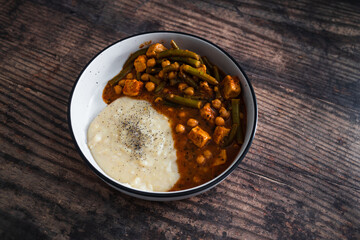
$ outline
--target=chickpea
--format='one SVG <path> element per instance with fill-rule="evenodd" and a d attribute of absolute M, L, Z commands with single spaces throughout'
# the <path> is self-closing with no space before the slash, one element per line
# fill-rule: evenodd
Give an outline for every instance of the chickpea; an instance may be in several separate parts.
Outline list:
<path fill-rule="evenodd" d="M 172 65 L 175 67 L 176 71 L 178 71 L 180 66 L 178 62 L 176 62 L 172 64 Z"/>
<path fill-rule="evenodd" d="M 148 68 L 149 67 L 154 67 L 156 65 L 156 61 L 155 58 L 151 58 L 149 59 L 148 59 L 146 64 Z"/>
<path fill-rule="evenodd" d="M 225 120 L 221 117 L 216 117 L 215 120 L 215 124 L 219 126 L 224 126 L 225 124 Z"/>
<path fill-rule="evenodd" d="M 218 99 L 216 99 L 212 101 L 212 106 L 216 109 L 220 109 L 221 107 L 221 101 Z"/>
<path fill-rule="evenodd" d="M 178 113 L 178 117 L 183 118 L 186 116 L 186 113 L 182 111 Z"/>
<path fill-rule="evenodd" d="M 219 111 L 221 118 L 222 116 L 225 120 L 226 119 L 230 116 L 230 112 L 228 111 L 223 107 L 221 107 Z"/>
<path fill-rule="evenodd" d="M 145 88 L 146 88 L 148 92 L 150 92 L 154 91 L 155 87 L 155 84 L 152 82 L 148 82 L 145 84 Z"/>
<path fill-rule="evenodd" d="M 170 72 L 168 75 L 168 77 L 171 81 L 171 79 L 175 79 L 177 76 L 176 72 L 172 72 L 174 71 Z"/>
<path fill-rule="evenodd" d="M 141 75 L 141 80 L 144 81 L 149 81 L 149 74 L 145 73 Z"/>
<path fill-rule="evenodd" d="M 164 77 L 164 73 L 162 69 L 158 74 L 159 78 L 163 79 Z"/>
<path fill-rule="evenodd" d="M 186 95 L 190 96 L 194 95 L 194 88 L 193 87 L 189 87 L 185 89 L 184 92 Z"/>
<path fill-rule="evenodd" d="M 134 77 L 135 76 L 131 73 L 129 73 L 126 75 L 126 79 L 133 79 Z"/>
<path fill-rule="evenodd" d="M 206 159 L 210 159 L 212 156 L 212 152 L 209 150 L 205 150 L 203 153 L 203 154 Z"/>
<path fill-rule="evenodd" d="M 179 133 L 183 133 L 185 131 L 185 127 L 181 124 L 177 124 L 177 125 L 175 129 L 176 132 Z"/>
<path fill-rule="evenodd" d="M 199 164 L 204 164 L 206 159 L 205 158 L 203 155 L 199 155 L 196 159 L 196 162 Z"/>
<path fill-rule="evenodd" d="M 162 68 L 163 68 L 169 65 L 170 65 L 170 61 L 168 60 L 164 60 L 164 62 L 163 60 L 161 64 Z"/>
<path fill-rule="evenodd" d="M 122 87 L 124 87 L 125 83 L 125 81 L 127 80 L 124 79 L 120 80 L 118 84 Z"/>
<path fill-rule="evenodd" d="M 189 86 L 185 83 L 179 83 L 178 87 L 179 91 L 182 91 L 188 87 Z"/>
<path fill-rule="evenodd" d="M 197 126 L 198 125 L 198 121 L 196 119 L 190 118 L 189 120 L 188 118 L 187 124 L 188 126 L 193 127 Z"/>
<path fill-rule="evenodd" d="M 120 95 L 122 91 L 122 87 L 119 85 L 115 85 L 117 86 L 114 86 L 115 93 L 119 95 L 119 93 Z"/>

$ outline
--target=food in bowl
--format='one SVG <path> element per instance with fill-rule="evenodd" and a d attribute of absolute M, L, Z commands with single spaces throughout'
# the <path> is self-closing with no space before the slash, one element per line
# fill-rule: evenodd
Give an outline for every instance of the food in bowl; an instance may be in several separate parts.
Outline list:
<path fill-rule="evenodd" d="M 148 101 L 141 100 L 137 100 L 127 97 L 123 97 L 114 101 L 99 114 L 91 123 L 88 130 L 88 145 L 94 157 L 99 165 L 104 171 L 115 179 L 131 187 L 147 191 L 168 191 L 178 181 L 179 177 L 178 168 L 176 162 L 176 152 L 174 148 L 174 143 L 170 126 L 169 126 L 167 117 L 157 112 Z"/>
<path fill-rule="evenodd" d="M 165 185 L 154 188 L 154 184 L 150 181 L 147 188 L 141 184 L 137 186 L 131 183 L 135 179 L 123 181 L 116 176 L 116 171 L 111 171 L 107 169 L 120 169 L 118 161 L 111 157 L 103 158 L 100 147 L 99 153 L 94 153 L 90 136 L 96 137 L 90 134 L 91 127 L 89 128 L 88 139 L 89 146 L 95 159 L 103 170 L 110 176 L 135 188 L 156 191 L 176 191 L 192 188 L 212 180 L 229 167 L 236 158 L 244 139 L 244 131 L 246 127 L 246 114 L 239 77 L 225 74 L 221 69 L 209 61 L 205 56 L 200 57 L 197 53 L 179 48 L 175 42 L 171 40 L 171 48 L 167 48 L 163 43 L 155 43 L 130 55 L 119 74 L 109 81 L 103 91 L 103 100 L 108 104 L 108 108 L 117 108 L 125 102 L 117 103 L 121 99 L 130 99 L 134 101 L 145 102 L 159 114 L 168 118 L 167 124 L 161 124 L 164 129 L 170 128 L 173 141 L 172 146 L 176 155 L 176 162 L 179 178 L 172 184 L 174 178 L 169 178 L 157 171 L 157 178 L 163 181 Z M 144 117 L 144 111 L 137 110 L 137 114 L 129 114 L 134 117 L 127 116 L 127 112 L 121 111 L 125 118 L 129 119 L 132 125 L 140 124 L 134 116 Z M 145 171 L 138 174 L 137 181 L 144 183 Z M 131 161 L 151 161 L 140 155 Z M 173 161 L 165 155 L 159 157 L 156 161 Z M 118 155 L 118 159 L 124 158 L 120 150 L 113 154 Z M 131 175 L 135 170 L 130 169 L 122 171 Z M 104 161 L 108 165 L 106 170 L 100 162 Z M 149 123 L 145 122 L 141 123 L 141 128 Z M 101 120 L 96 126 L 101 127 Z M 117 121 L 111 117 L 109 121 Z"/>

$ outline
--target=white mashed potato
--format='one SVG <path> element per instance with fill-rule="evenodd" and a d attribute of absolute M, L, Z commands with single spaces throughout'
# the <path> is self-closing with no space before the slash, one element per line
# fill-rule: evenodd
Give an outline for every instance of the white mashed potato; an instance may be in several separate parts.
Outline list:
<path fill-rule="evenodd" d="M 167 118 L 152 108 L 151 104 L 146 101 L 140 100 L 135 100 L 127 97 L 123 97 L 118 99 L 106 107 L 93 121 L 90 125 L 87 138 L 88 145 L 94 158 L 103 171 L 114 179 L 126 185 L 139 189 L 149 191 L 166 191 L 170 190 L 180 177 L 176 162 L 176 152 L 170 126 Z"/>

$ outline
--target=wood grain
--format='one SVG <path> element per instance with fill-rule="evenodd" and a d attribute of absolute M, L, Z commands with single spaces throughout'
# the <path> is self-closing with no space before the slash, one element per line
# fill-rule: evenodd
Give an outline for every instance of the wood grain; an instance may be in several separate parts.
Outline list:
<path fill-rule="evenodd" d="M 356 1 L 225 1 L 139 1 L 88 1 L 2 0 L 0 14 L 0 167 L 0 239 L 321 239 L 360 239 L 360 4 Z M 138 200 L 119 193 L 106 185 L 91 172 L 75 149 L 67 125 L 67 103 L 73 84 L 84 66 L 96 53 L 117 40 L 141 32 L 156 30 L 182 31 L 204 37 L 228 51 L 244 69 L 254 86 L 258 102 L 259 114 L 258 130 L 250 151 L 242 163 L 227 180 L 208 192 L 183 201 L 161 203 Z"/>

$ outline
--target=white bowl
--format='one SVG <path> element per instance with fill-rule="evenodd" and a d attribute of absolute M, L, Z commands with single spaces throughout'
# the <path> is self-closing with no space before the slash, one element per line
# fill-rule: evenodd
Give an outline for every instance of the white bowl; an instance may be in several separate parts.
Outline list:
<path fill-rule="evenodd" d="M 122 39 L 105 48 L 92 59 L 83 70 L 75 83 L 69 100 L 68 117 L 70 130 L 76 146 L 80 154 L 91 169 L 104 181 L 111 186 L 126 194 L 143 199 L 160 201 L 177 200 L 194 196 L 212 188 L 223 180 L 235 169 L 245 156 L 248 151 L 255 134 L 257 123 L 257 106 L 255 94 L 250 82 L 247 77 L 238 64 L 231 56 L 218 46 L 202 38 L 189 34 L 177 32 L 163 32 L 152 32 L 139 34 Z M 106 105 L 102 99 L 102 92 L 108 80 L 114 76 L 121 70 L 122 66 L 130 54 L 138 50 L 140 45 L 148 41 L 157 42 L 164 42 L 168 45 L 172 39 L 176 42 L 184 49 L 187 49 L 208 57 L 208 59 L 221 68 L 226 74 L 239 76 L 241 82 L 242 90 L 246 106 L 247 116 L 247 124 L 244 143 L 241 148 L 234 162 L 220 175 L 208 182 L 199 186 L 189 189 L 171 192 L 150 192 L 140 190 L 126 186 L 107 175 L 98 165 L 94 159 L 87 145 L 87 130 L 91 122 Z"/>

